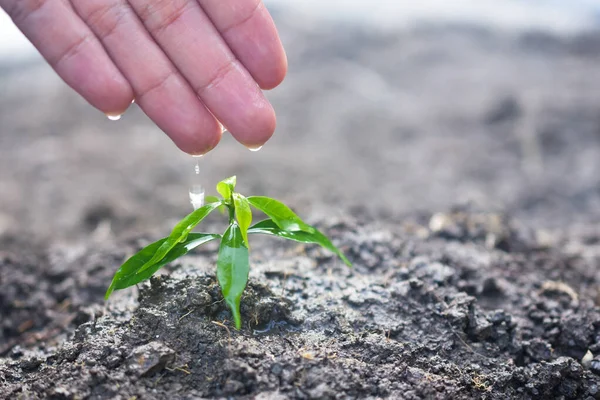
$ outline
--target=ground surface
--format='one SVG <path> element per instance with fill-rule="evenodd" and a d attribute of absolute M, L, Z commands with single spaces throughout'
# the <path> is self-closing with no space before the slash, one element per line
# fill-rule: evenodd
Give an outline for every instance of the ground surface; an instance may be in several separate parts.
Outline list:
<path fill-rule="evenodd" d="M 103 119 L 60 84 L 43 65 L 7 66 L 0 73 L 0 397 L 7 398 L 343 398 L 600 398 L 600 319 L 599 309 L 600 219 L 600 42 L 594 34 L 567 38 L 537 33 L 513 36 L 467 27 L 432 27 L 392 33 L 369 33 L 348 25 L 318 26 L 283 15 L 277 15 L 292 66 L 285 86 L 269 94 L 279 114 L 278 134 L 258 153 L 249 153 L 227 137 L 219 149 L 201 160 L 203 182 L 210 188 L 227 175 L 238 174 L 240 191 L 282 198 L 327 233 L 345 250 L 356 267 L 350 271 L 322 250 L 260 239 L 253 247 L 251 279 L 242 310 L 246 326 L 239 332 L 233 331 L 214 279 L 215 247 L 209 247 L 167 268 L 162 276 L 139 288 L 117 293 L 107 305 L 102 297 L 113 273 L 125 256 L 169 231 L 175 220 L 188 212 L 187 193 L 194 161 L 178 152 L 134 107 L 116 124 Z M 212 217 L 202 229 L 223 227 Z"/>

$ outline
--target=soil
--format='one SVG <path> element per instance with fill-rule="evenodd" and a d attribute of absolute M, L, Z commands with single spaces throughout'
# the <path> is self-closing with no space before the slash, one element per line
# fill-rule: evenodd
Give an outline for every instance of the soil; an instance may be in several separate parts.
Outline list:
<path fill-rule="evenodd" d="M 291 69 L 287 84 L 270 95 L 280 116 L 279 134 L 259 153 L 245 152 L 229 138 L 201 164 L 206 186 L 237 172 L 241 193 L 273 195 L 286 201 L 326 233 L 344 250 L 355 266 L 349 269 L 323 249 L 262 238 L 253 241 L 249 286 L 242 300 L 243 329 L 235 331 L 214 279 L 216 247 L 212 244 L 168 267 L 139 287 L 117 292 L 107 304 L 102 298 L 113 273 L 126 256 L 168 232 L 174 221 L 190 210 L 185 198 L 194 162 L 178 152 L 134 107 L 118 125 L 102 120 L 56 80 L 44 65 L 6 66 L 0 72 L 0 289 L 0 398 L 108 399 L 225 398 L 248 399 L 422 399 L 583 399 L 600 398 L 600 191 L 600 97 L 599 40 L 592 35 L 558 37 L 542 33 L 510 35 L 472 27 L 431 27 L 395 32 L 367 32 L 351 25 L 318 26 L 278 13 L 277 18 L 289 51 Z M 223 229 L 217 214 L 201 230 Z"/>

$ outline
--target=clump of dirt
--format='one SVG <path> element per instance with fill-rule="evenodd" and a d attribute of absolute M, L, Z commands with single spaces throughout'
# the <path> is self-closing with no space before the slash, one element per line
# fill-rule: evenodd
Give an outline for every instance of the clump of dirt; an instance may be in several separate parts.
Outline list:
<path fill-rule="evenodd" d="M 122 261 L 124 253 L 110 241 L 102 244 L 96 242 L 74 245 L 45 244 L 38 241 L 21 239 L 13 237 L 0 238 L 0 329 L 0 356 L 6 355 L 17 344 L 31 346 L 37 344 L 45 346 L 52 345 L 61 334 L 92 318 L 102 310 L 101 303 L 106 286 L 114 267 Z"/>
<path fill-rule="evenodd" d="M 243 329 L 235 332 L 214 276 L 214 248 L 188 258 L 140 286 L 136 299 L 135 289 L 119 292 L 104 308 L 100 296 L 123 253 L 105 248 L 101 258 L 91 242 L 67 265 L 68 277 L 96 269 L 103 284 L 84 297 L 82 284 L 72 284 L 65 298 L 57 297 L 52 272 L 43 279 L 35 292 L 43 299 L 18 313 L 10 306 L 20 297 L 17 291 L 2 290 L 2 318 L 39 318 L 31 331 L 44 332 L 52 323 L 32 308 L 50 309 L 68 300 L 83 306 L 64 310 L 65 314 L 79 315 L 85 306 L 95 311 L 80 320 L 76 317 L 64 325 L 54 344 L 27 341 L 27 333 L 2 332 L 13 341 L 0 360 L 0 395 L 5 398 L 167 398 L 222 397 L 274 399 L 341 398 L 417 398 L 461 399 L 484 398 L 600 398 L 600 311 L 597 306 L 600 232 L 585 228 L 562 236 L 531 230 L 505 216 L 457 209 L 447 213 L 408 216 L 403 224 L 366 223 L 348 219 L 329 220 L 320 225 L 350 257 L 354 264 L 352 270 L 318 247 L 258 241 L 253 245 L 252 268 L 248 289 L 242 301 Z M 39 273 L 48 266 L 48 256 L 26 262 L 27 252 L 16 247 L 9 261 L 2 261 L 2 284 L 18 287 L 20 281 L 29 282 L 27 275 L 6 274 L 9 269 Z M 142 244 L 131 242 L 131 251 Z"/>

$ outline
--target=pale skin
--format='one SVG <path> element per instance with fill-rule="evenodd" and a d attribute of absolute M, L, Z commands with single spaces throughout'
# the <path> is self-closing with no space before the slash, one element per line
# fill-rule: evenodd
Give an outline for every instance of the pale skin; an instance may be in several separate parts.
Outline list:
<path fill-rule="evenodd" d="M 0 0 L 0 5 L 8 14 L 63 80 L 95 107 L 108 115 L 119 115 L 125 112 L 134 99 L 143 110 L 173 141 L 183 151 L 195 155 L 207 153 L 218 144 L 221 137 L 220 121 L 240 143 L 250 148 L 260 147 L 273 135 L 276 123 L 274 110 L 260 89 L 274 89 L 283 79 L 287 70 L 287 59 L 271 16 L 260 0 Z"/>

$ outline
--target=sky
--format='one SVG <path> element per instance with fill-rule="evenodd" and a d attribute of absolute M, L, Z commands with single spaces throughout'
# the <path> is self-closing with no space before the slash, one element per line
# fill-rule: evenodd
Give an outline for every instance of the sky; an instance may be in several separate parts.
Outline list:
<path fill-rule="evenodd" d="M 600 0 L 419 0 L 372 0 L 368 2 L 361 0 L 265 0 L 267 6 L 285 8 L 305 17 L 325 21 L 351 21 L 358 24 L 366 24 L 381 30 L 396 29 L 420 22 L 469 22 L 496 29 L 518 31 L 534 29 L 564 34 L 570 34 L 575 32 L 600 26 Z M 0 10 L 0 63 L 37 57 L 35 51 L 4 12 Z"/>

